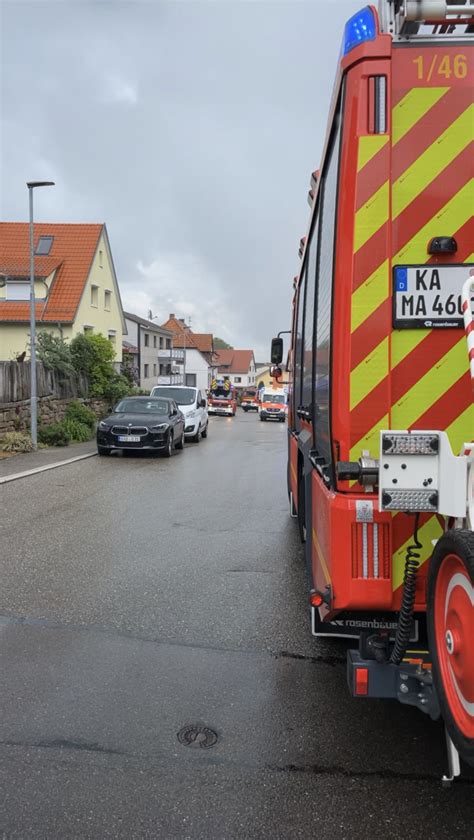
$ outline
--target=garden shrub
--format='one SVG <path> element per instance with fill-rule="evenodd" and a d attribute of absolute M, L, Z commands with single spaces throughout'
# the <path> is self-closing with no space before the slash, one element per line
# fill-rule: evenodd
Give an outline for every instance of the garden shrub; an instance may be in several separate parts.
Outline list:
<path fill-rule="evenodd" d="M 32 451 L 33 447 L 30 435 L 25 432 L 12 431 L 14 432 L 8 432 L 4 435 L 1 447 L 5 452 L 27 452 Z"/>
<path fill-rule="evenodd" d="M 75 419 L 65 419 L 61 424 L 64 428 L 69 436 L 71 441 L 82 442 L 90 440 L 92 436 L 92 430 L 90 426 Z"/>
<path fill-rule="evenodd" d="M 92 410 L 77 400 L 73 400 L 67 404 L 65 415 L 65 419 L 69 421 L 75 421 L 80 424 L 87 426 L 90 430 L 94 429 L 96 422 L 96 416 Z"/>
<path fill-rule="evenodd" d="M 70 436 L 67 431 L 63 422 L 61 423 L 57 423 L 47 426 L 40 426 L 38 430 L 38 440 L 43 444 L 50 446 L 67 446 L 70 442 Z"/>

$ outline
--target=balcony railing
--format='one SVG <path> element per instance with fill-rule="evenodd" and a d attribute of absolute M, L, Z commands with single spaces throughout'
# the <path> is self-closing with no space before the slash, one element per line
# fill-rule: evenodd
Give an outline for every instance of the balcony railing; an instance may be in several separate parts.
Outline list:
<path fill-rule="evenodd" d="M 184 363 L 184 349 L 172 348 L 164 348 L 158 350 L 158 358 L 167 362 L 174 361 L 178 363 Z"/>
<path fill-rule="evenodd" d="M 184 379 L 182 374 L 163 374 L 158 376 L 156 384 L 161 385 L 184 385 Z"/>

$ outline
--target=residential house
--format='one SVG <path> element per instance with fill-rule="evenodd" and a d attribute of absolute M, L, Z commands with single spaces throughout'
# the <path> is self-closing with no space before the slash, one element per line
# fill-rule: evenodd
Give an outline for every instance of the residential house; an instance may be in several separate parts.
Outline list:
<path fill-rule="evenodd" d="M 270 371 L 273 366 L 267 365 L 258 365 L 256 373 L 256 384 L 259 389 L 263 388 L 268 389 L 286 389 L 288 384 L 288 375 L 285 365 L 281 365 L 282 373 L 281 379 L 278 383 L 271 374 Z"/>
<path fill-rule="evenodd" d="M 161 326 L 173 332 L 173 347 L 182 349 L 185 354 L 185 384 L 207 390 L 216 372 L 215 356 L 213 344 L 213 336 L 209 333 L 194 333 L 184 320 L 175 317 L 174 313 L 171 313 L 167 321 Z"/>
<path fill-rule="evenodd" d="M 124 312 L 127 331 L 127 341 L 124 345 L 124 350 L 128 343 L 135 349 L 131 351 L 136 359 L 136 366 L 140 387 L 147 390 L 158 384 L 167 384 L 182 385 L 184 381 L 184 351 L 173 346 L 173 333 L 152 321 L 147 320 L 129 312 Z"/>
<path fill-rule="evenodd" d="M 105 224 L 61 224 L 39 223 L 34 225 L 35 271 L 35 306 L 37 330 L 47 330 L 68 340 L 81 333 L 100 333 L 109 338 L 115 347 L 115 360 L 118 365 L 122 357 L 122 336 L 125 331 L 125 323 L 119 289 Z M 29 227 L 27 223 L 0 223 L 0 360 L 13 360 L 29 350 L 30 332 Z"/>
<path fill-rule="evenodd" d="M 223 376 L 228 377 L 231 382 L 238 390 L 256 384 L 256 370 L 253 350 L 225 349 L 219 349 L 216 354 L 218 369 L 218 376 Z"/>

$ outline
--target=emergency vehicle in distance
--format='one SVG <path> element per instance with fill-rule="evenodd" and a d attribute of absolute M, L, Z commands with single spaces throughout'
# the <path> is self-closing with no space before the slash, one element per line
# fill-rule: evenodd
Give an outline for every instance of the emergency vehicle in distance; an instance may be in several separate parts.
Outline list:
<path fill-rule="evenodd" d="M 241 406 L 244 411 L 245 412 L 253 410 L 258 412 L 259 402 L 259 393 L 257 388 L 247 388 L 243 390 L 241 400 Z"/>
<path fill-rule="evenodd" d="M 211 384 L 208 397 L 208 413 L 234 417 L 236 413 L 237 405 L 236 397 L 233 385 L 227 377 L 213 379 Z"/>
<path fill-rule="evenodd" d="M 288 487 L 291 514 L 297 517 L 308 569 L 313 634 L 356 637 L 359 647 L 348 652 L 348 683 L 353 696 L 397 699 L 446 722 L 449 767 L 446 784 L 460 773 L 459 756 L 474 767 L 474 420 L 469 363 L 474 378 L 473 128 L 474 6 L 435 0 L 379 0 L 378 9 L 368 5 L 346 23 L 321 168 L 313 177 L 309 197 L 311 216 L 307 235 L 300 243 L 302 263 L 295 287 L 289 360 Z M 283 350 L 281 337 L 272 341 L 272 363 L 279 367 Z"/>
<path fill-rule="evenodd" d="M 285 422 L 286 418 L 286 398 L 284 389 L 264 389 L 260 395 L 260 403 L 258 409 L 259 416 L 261 421 L 274 420 L 281 422 Z"/>

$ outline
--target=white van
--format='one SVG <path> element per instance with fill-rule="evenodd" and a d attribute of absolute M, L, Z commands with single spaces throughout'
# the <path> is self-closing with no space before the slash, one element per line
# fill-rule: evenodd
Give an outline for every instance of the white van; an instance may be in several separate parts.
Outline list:
<path fill-rule="evenodd" d="M 185 438 L 198 442 L 202 437 L 206 439 L 208 432 L 208 415 L 206 393 L 197 388 L 188 386 L 158 385 L 151 390 L 151 396 L 158 396 L 173 399 L 178 405 L 185 418 Z"/>

